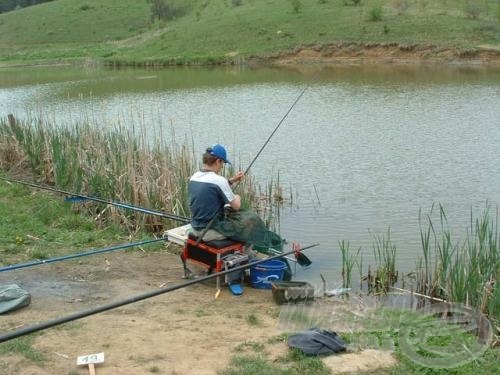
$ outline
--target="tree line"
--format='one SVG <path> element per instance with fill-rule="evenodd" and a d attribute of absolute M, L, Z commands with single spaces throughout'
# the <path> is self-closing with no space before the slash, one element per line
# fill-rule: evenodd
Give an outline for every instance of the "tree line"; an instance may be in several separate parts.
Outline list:
<path fill-rule="evenodd" d="M 26 7 L 28 6 L 35 5 L 54 0 L 0 0 L 0 13 L 3 13 L 17 9 Z"/>

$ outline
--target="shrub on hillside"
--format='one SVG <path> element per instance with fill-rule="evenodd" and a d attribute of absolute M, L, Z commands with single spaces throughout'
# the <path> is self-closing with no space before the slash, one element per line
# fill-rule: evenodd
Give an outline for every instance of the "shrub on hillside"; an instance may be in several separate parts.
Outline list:
<path fill-rule="evenodd" d="M 182 16 L 184 13 L 183 9 L 174 5 L 170 1 L 164 0 L 147 0 L 151 5 L 151 20 L 153 21 L 155 20 L 162 21 L 174 19 L 175 17 Z"/>
<path fill-rule="evenodd" d="M 344 5 L 359 5 L 361 4 L 361 0 L 343 0 Z"/>
<path fill-rule="evenodd" d="M 382 16 L 383 12 L 382 7 L 379 5 L 374 5 L 369 11 L 368 16 L 368 20 L 373 22 L 377 22 L 382 20 Z"/>

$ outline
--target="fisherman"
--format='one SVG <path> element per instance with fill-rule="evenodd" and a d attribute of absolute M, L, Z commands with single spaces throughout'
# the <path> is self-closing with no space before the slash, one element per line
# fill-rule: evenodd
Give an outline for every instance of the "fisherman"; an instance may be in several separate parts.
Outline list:
<path fill-rule="evenodd" d="M 202 157 L 203 168 L 195 173 L 190 179 L 188 187 L 189 200 L 192 217 L 191 225 L 193 229 L 193 233 L 198 237 L 203 234 L 202 240 L 206 241 L 219 240 L 227 238 L 227 236 L 215 230 L 213 219 L 224 212 L 224 205 L 229 204 L 232 211 L 239 211 L 241 207 L 241 196 L 232 192 L 231 185 L 242 180 L 245 174 L 241 171 L 237 172 L 236 175 L 229 179 L 222 177 L 221 174 L 225 164 L 232 164 L 227 158 L 227 151 L 221 144 L 216 144 L 211 147 L 207 148 Z M 206 229 L 209 225 L 214 227 Z"/>
<path fill-rule="evenodd" d="M 276 245 L 281 246 L 282 240 L 278 235 L 268 230 L 262 219 L 254 211 L 241 209 L 241 197 L 233 192 L 231 186 L 244 179 L 244 173 L 240 171 L 227 180 L 221 174 L 225 164 L 231 164 L 228 159 L 226 149 L 221 144 L 216 144 L 211 147 L 207 148 L 202 158 L 203 166 L 201 170 L 194 173 L 189 182 L 188 190 L 192 219 L 191 225 L 193 229 L 193 234 L 205 241 L 218 240 L 228 238 L 245 244 L 245 252 L 253 257 L 252 245 L 267 249 Z M 229 206 L 230 210 L 224 208 Z"/>

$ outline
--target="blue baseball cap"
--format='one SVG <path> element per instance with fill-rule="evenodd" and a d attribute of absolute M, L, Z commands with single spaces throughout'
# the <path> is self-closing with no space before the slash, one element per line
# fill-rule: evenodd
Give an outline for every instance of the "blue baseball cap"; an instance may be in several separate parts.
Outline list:
<path fill-rule="evenodd" d="M 214 145 L 208 148 L 207 148 L 206 152 L 211 155 L 217 157 L 217 158 L 223 160 L 225 164 L 226 163 L 231 164 L 231 163 L 227 158 L 227 154 L 226 150 L 222 145 L 218 144 L 214 144 Z"/>

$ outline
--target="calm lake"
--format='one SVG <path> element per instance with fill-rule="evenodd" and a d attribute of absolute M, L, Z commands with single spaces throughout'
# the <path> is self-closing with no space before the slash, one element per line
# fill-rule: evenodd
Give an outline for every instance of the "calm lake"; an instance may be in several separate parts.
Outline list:
<path fill-rule="evenodd" d="M 493 217 L 500 202 L 500 68 L 452 66 L 340 66 L 336 67 L 262 68 L 190 68 L 151 70 L 139 69 L 88 69 L 69 67 L 0 69 L 0 117 L 12 113 L 21 118 L 39 114 L 60 125 L 87 120 L 101 127 L 132 126 L 152 134 L 160 132 L 181 142 L 189 141 L 200 153 L 209 145 L 218 142 L 228 146 L 230 159 L 244 170 L 304 88 L 308 89 L 254 164 L 251 171 L 262 185 L 278 175 L 288 197 L 293 193 L 294 207 L 285 206 L 281 213 L 280 233 L 289 241 L 306 245 L 317 242 L 321 245 L 305 253 L 314 261 L 312 269 L 299 272 L 296 278 L 318 283 L 322 272 L 329 283 L 341 280 L 341 257 L 339 241 L 348 240 L 352 249 L 362 248 L 364 269 L 373 262 L 373 239 L 390 231 L 391 239 L 397 247 L 397 266 L 401 273 L 413 270 L 420 255 L 419 210 L 427 216 L 433 204 L 443 204 L 453 234 L 462 239 L 470 222 L 471 210 L 478 217 L 489 203 Z"/>

